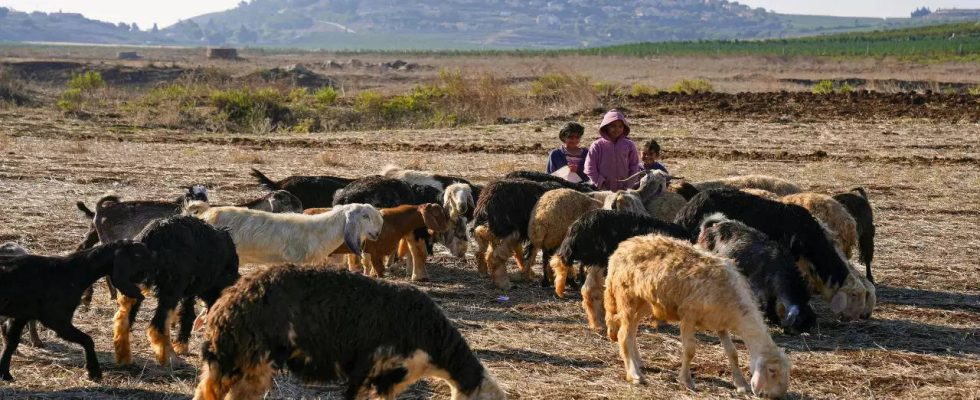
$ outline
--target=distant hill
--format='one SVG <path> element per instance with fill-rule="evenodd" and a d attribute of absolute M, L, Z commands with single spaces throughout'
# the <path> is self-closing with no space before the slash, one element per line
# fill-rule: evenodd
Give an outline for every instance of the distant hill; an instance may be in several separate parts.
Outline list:
<path fill-rule="evenodd" d="M 411 50 L 428 49 L 541 49 L 594 47 L 641 42 L 689 41 L 780 38 L 934 24 L 943 21 L 938 12 L 926 18 L 877 19 L 777 14 L 724 0 L 405 0 L 253 0 L 241 2 L 235 9 L 193 17 L 161 30 L 146 31 L 122 24 L 116 25 L 87 19 L 78 14 L 58 13 L 23 13 L 0 8 L 0 41 L 58 41 L 129 44 L 220 45 L 341 49 Z"/>

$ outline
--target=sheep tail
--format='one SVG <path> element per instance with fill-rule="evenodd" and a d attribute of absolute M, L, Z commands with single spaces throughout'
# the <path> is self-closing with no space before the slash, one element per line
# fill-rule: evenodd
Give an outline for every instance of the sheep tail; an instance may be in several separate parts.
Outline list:
<path fill-rule="evenodd" d="M 382 169 L 380 175 L 387 177 L 392 177 L 399 172 L 403 171 L 404 169 L 396 165 L 392 164 L 386 164 Z"/>
<path fill-rule="evenodd" d="M 250 175 L 258 181 L 259 185 L 266 189 L 270 191 L 275 191 L 280 189 L 277 183 L 269 178 L 261 172 L 255 168 L 252 168 Z"/>
<path fill-rule="evenodd" d="M 105 207 L 107 203 L 117 203 L 121 201 L 120 197 L 115 195 L 106 195 L 97 201 L 96 206 L 96 213 L 101 213 Z"/>
<path fill-rule="evenodd" d="M 572 266 L 570 262 L 566 262 L 564 258 L 559 254 L 555 254 L 550 261 L 544 260 L 541 262 L 548 262 L 554 274 L 554 278 L 555 294 L 560 298 L 564 298 L 566 283 L 569 275 L 572 271 Z"/>
<path fill-rule="evenodd" d="M 708 215 L 703 218 L 699 226 L 699 230 L 702 232 L 706 229 L 711 227 L 719 223 L 727 221 L 729 219 L 723 213 L 717 212 Z"/>
<path fill-rule="evenodd" d="M 91 219 L 95 217 L 95 213 L 90 209 L 81 201 L 77 201 L 76 204 L 77 207 L 86 217 Z"/>

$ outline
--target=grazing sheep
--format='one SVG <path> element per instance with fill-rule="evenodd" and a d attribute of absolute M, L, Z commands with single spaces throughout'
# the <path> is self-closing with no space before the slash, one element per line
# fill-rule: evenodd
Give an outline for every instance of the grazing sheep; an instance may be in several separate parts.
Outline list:
<path fill-rule="evenodd" d="M 460 215 L 465 215 L 467 219 L 472 219 L 472 214 L 477 186 L 465 179 L 459 177 L 442 175 L 421 171 L 409 170 L 393 165 L 387 165 L 382 170 L 381 175 L 390 178 L 398 179 L 416 185 L 431 187 L 438 190 L 444 198 L 442 205 L 448 209 L 452 218 L 456 219 Z M 458 207 L 451 207 L 451 201 L 455 202 Z"/>
<path fill-rule="evenodd" d="M 389 208 L 407 204 L 417 204 L 416 191 L 412 189 L 411 185 L 401 180 L 377 176 L 369 176 L 351 182 L 348 186 L 334 194 L 333 206 L 353 203 L 369 204 L 378 208 Z"/>
<path fill-rule="evenodd" d="M 675 193 L 679 194 L 687 200 L 689 200 L 700 192 L 695 186 L 682 179 L 671 180 L 669 190 Z"/>
<path fill-rule="evenodd" d="M 475 206 L 474 188 L 470 185 L 460 183 L 456 183 L 448 186 L 443 193 L 443 204 L 450 212 L 451 218 L 455 219 L 462 218 L 471 219 Z"/>
<path fill-rule="evenodd" d="M 528 240 L 528 229 L 533 208 L 541 196 L 547 191 L 562 188 L 557 183 L 542 183 L 521 179 L 505 179 L 492 182 L 486 187 L 478 200 L 474 214 L 474 237 L 477 242 L 476 260 L 479 273 L 489 273 L 493 282 L 498 288 L 506 290 L 510 288 L 510 282 L 505 265 L 506 259 L 512 255 L 518 260 L 518 264 L 524 276 L 529 276 L 529 265 L 523 261 L 521 243 Z"/>
<path fill-rule="evenodd" d="M 194 185 L 183 188 L 187 191 L 173 202 L 159 201 L 123 201 L 117 196 L 103 196 L 96 204 L 96 212 L 92 211 L 80 201 L 76 203 L 77 208 L 92 222 L 83 242 L 77 246 L 76 251 L 90 248 L 99 243 L 109 243 L 124 239 L 131 239 L 143 230 L 147 225 L 155 220 L 180 214 L 183 207 L 190 202 L 208 202 L 208 190 L 202 185 Z M 89 309 L 93 293 L 93 288 L 87 288 L 83 295 L 82 302 L 83 309 Z M 107 281 L 107 285 L 112 299 L 116 299 L 116 292 L 111 283 Z"/>
<path fill-rule="evenodd" d="M 802 189 L 793 183 L 783 179 L 770 176 L 760 175 L 747 175 L 745 176 L 737 176 L 699 182 L 693 184 L 698 190 L 703 191 L 710 189 L 724 188 L 743 189 L 759 189 L 775 193 L 780 196 L 784 196 L 802 192 Z"/>
<path fill-rule="evenodd" d="M 545 173 L 536 171 L 520 170 L 516 171 L 513 171 L 505 175 L 504 179 L 522 179 L 542 183 L 553 183 L 561 186 L 561 187 L 575 190 L 584 193 L 592 192 L 597 190 L 592 184 L 587 182 L 575 183 L 566 180 L 562 178 Z"/>
<path fill-rule="evenodd" d="M 548 261 L 561 244 L 567 233 L 569 228 L 576 220 L 587 212 L 600 208 L 602 204 L 588 196 L 571 189 L 558 189 L 544 193 L 533 208 L 528 229 L 528 236 L 530 243 L 530 257 L 525 261 L 529 267 L 534 264 L 534 259 L 538 250 L 542 250 L 542 287 L 550 286 L 553 274 L 548 265 Z M 526 279 L 531 279 L 530 267 Z"/>
<path fill-rule="evenodd" d="M 325 262 L 333 252 L 343 244 L 357 254 L 361 253 L 363 240 L 377 240 L 382 227 L 382 215 L 376 208 L 365 204 L 350 204 L 333 207 L 329 212 L 317 215 L 293 214 L 277 214 L 234 207 L 210 207 L 205 203 L 191 203 L 184 212 L 195 216 L 214 226 L 229 229 L 236 247 L 240 262 L 244 264 L 274 264 L 281 263 L 316 264 Z"/>
<path fill-rule="evenodd" d="M 634 212 L 643 215 L 649 215 L 642 201 L 637 194 L 625 191 L 620 191 L 606 198 L 602 208 L 608 210 L 614 210 Z"/>
<path fill-rule="evenodd" d="M 668 181 L 673 178 L 662 171 L 658 170 L 652 171 L 642 171 L 638 173 L 643 175 L 640 180 L 639 188 L 635 192 L 643 202 L 645 207 L 650 216 L 666 221 L 671 221 L 676 215 L 677 211 L 681 209 L 688 201 L 681 195 L 668 190 Z"/>
<path fill-rule="evenodd" d="M 857 230 L 855 220 L 843 205 L 827 195 L 816 193 L 799 193 L 782 197 L 779 200 L 785 203 L 798 205 L 806 209 L 819 221 L 825 224 L 834 240 L 846 257 L 850 259 L 857 244 Z"/>
<path fill-rule="evenodd" d="M 9 258 L 28 254 L 27 249 L 17 243 L 11 242 L 7 242 L 0 245 L 0 259 L 5 258 Z M 41 340 L 37 330 L 37 323 L 34 319 L 27 324 L 31 346 L 39 348 L 45 347 L 42 340 Z M 12 320 L 0 315 L 0 333 L 2 333 L 4 343 L 9 342 L 8 333 Z"/>
<path fill-rule="evenodd" d="M 742 192 L 754 195 L 771 200 L 780 201 L 780 196 L 770 191 L 760 189 L 748 188 L 743 189 L 738 189 Z"/>
<path fill-rule="evenodd" d="M 416 281 L 423 281 L 428 280 L 428 274 L 425 268 L 427 254 L 425 250 L 413 236 L 415 231 L 419 229 L 427 229 L 436 232 L 442 232 L 448 228 L 449 218 L 444 208 L 438 204 L 431 203 L 417 206 L 411 205 L 404 205 L 380 210 L 383 217 L 383 222 L 379 238 L 364 242 L 362 252 L 367 273 L 372 273 L 382 279 L 385 274 L 385 266 L 383 262 L 383 257 L 387 256 L 396 250 L 401 240 L 408 237 L 408 243 L 416 243 L 408 246 L 412 257 L 412 273 L 411 280 Z M 333 254 L 352 254 L 351 250 L 342 245 Z"/>
<path fill-rule="evenodd" d="M 304 207 L 312 208 L 319 207 L 330 207 L 333 203 L 335 192 L 347 186 L 353 179 L 331 176 L 291 176 L 279 181 L 274 181 L 270 179 L 257 169 L 252 168 L 251 174 L 261 186 L 271 191 L 284 190 L 296 196 Z"/>
<path fill-rule="evenodd" d="M 797 260 L 798 265 L 814 291 L 819 293 L 830 303 L 832 312 L 846 319 L 855 319 L 867 314 L 865 307 L 869 295 L 865 286 L 851 271 L 847 261 L 825 232 L 823 226 L 803 207 L 771 200 L 732 189 L 712 189 L 699 193 L 679 213 L 675 222 L 691 231 L 691 242 L 697 241 L 702 220 L 710 214 L 721 213 L 732 219 L 738 220 L 764 233 L 771 239 L 786 247 Z"/>
<path fill-rule="evenodd" d="M 594 210 L 585 214 L 569 227 L 567 235 L 555 256 L 551 258 L 550 264 L 555 273 L 555 292 L 558 297 L 563 298 L 567 279 L 576 260 L 585 270 L 585 280 L 581 289 L 583 305 L 590 326 L 593 330 L 601 331 L 603 326 L 602 317 L 602 296 L 605 271 L 609 257 L 621 242 L 635 236 L 649 234 L 660 234 L 680 238 L 688 238 L 689 232 L 680 226 L 645 215 L 630 212 L 603 210 Z"/>
<path fill-rule="evenodd" d="M 179 354 L 185 354 L 196 314 L 194 308 L 196 298 L 201 298 L 210 309 L 223 290 L 239 279 L 238 260 L 234 243 L 228 231 L 215 228 L 196 218 L 188 216 L 176 216 L 170 218 L 154 221 L 135 238 L 152 252 L 154 268 L 148 271 L 137 282 L 145 290 L 152 289 L 158 304 L 147 331 L 147 335 L 157 360 L 162 365 L 167 365 Z M 114 318 L 114 333 L 113 340 L 117 364 L 123 365 L 132 363 L 130 331 L 143 300 L 120 295 L 117 301 L 119 307 Z M 177 340 L 171 346 L 170 329 L 177 305 L 181 305 L 180 328 Z"/>
<path fill-rule="evenodd" d="M 864 188 L 856 187 L 847 192 L 834 195 L 834 199 L 841 203 L 855 219 L 858 239 L 858 247 L 859 259 L 866 268 L 866 279 L 873 284 L 874 280 L 871 270 L 871 265 L 874 255 L 874 247 L 875 229 L 873 212 L 867 192 Z"/>
<path fill-rule="evenodd" d="M 734 384 L 738 391 L 750 391 L 756 395 L 774 398 L 784 395 L 788 391 L 790 366 L 787 356 L 772 340 L 748 284 L 730 261 L 699 250 L 683 240 L 654 235 L 634 237 L 621 243 L 609 260 L 608 275 L 606 279 L 605 304 L 608 338 L 618 342 L 628 381 L 635 384 L 643 383 L 636 339 L 639 322 L 648 316 L 658 321 L 679 321 L 682 347 L 678 381 L 693 391 L 694 386 L 689 365 L 695 354 L 697 329 L 717 332 L 732 371 Z M 747 384 L 739 366 L 736 349 L 729 333 L 735 332 L 747 346 L 750 357 L 751 386 Z"/>
<path fill-rule="evenodd" d="M 702 222 L 698 245 L 722 257 L 733 260 L 737 268 L 748 280 L 752 289 L 766 316 L 770 321 L 781 324 L 785 332 L 809 332 L 816 323 L 817 316 L 809 304 L 810 296 L 808 287 L 796 265 L 795 260 L 788 251 L 763 233 L 741 222 L 728 219 L 723 214 L 712 214 Z"/>
<path fill-rule="evenodd" d="M 61 338 L 80 345 L 85 349 L 86 367 L 89 379 L 100 380 L 102 375 L 92 338 L 72 325 L 74 313 L 80 302 L 83 291 L 100 278 L 110 276 L 120 292 L 127 296 L 142 298 L 140 291 L 132 282 L 133 277 L 143 272 L 144 268 L 151 263 L 151 254 L 145 245 L 127 240 L 121 240 L 79 251 L 67 256 L 49 256 L 27 255 L 0 258 L 0 315 L 13 319 L 8 331 L 9 335 L 0 358 L 0 380 L 13 380 L 10 370 L 11 355 L 15 352 L 27 322 L 35 319 L 54 332 Z"/>
<path fill-rule="evenodd" d="M 392 399 L 422 377 L 436 377 L 450 384 L 452 400 L 503 400 L 507 396 L 476 357 L 462 336 L 440 309 L 427 295 L 414 287 L 371 279 L 358 274 L 310 268 L 278 266 L 244 278 L 227 290 L 213 308 L 207 321 L 206 338 L 201 350 L 203 362 L 201 377 L 194 400 L 221 400 L 227 397 L 242 400 L 261 399 L 272 384 L 273 368 L 285 368 L 304 380 L 317 382 L 346 381 L 345 399 L 373 397 Z"/>
<path fill-rule="evenodd" d="M 304 207 L 300 199 L 287 191 L 281 190 L 276 190 L 260 198 L 237 205 L 237 206 L 256 210 L 277 213 L 301 213 Z"/>

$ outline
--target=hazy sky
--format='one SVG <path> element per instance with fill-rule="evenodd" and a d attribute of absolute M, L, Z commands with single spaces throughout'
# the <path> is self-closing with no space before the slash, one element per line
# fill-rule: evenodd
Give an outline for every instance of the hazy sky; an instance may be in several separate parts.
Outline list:
<path fill-rule="evenodd" d="M 113 22 L 136 22 L 144 29 L 148 29 L 155 21 L 162 27 L 172 24 L 179 19 L 192 17 L 204 13 L 223 10 L 235 7 L 240 0 L 0 0 L 0 6 L 8 6 L 21 11 L 70 12 L 79 12 L 90 18 Z M 886 17 L 906 17 L 913 9 L 923 5 L 934 9 L 940 7 L 980 8 L 980 0 L 745 0 L 739 2 L 755 7 L 761 7 L 783 13 Z"/>
<path fill-rule="evenodd" d="M 912 10 L 924 6 L 934 10 L 938 8 L 980 8 L 980 0 L 741 0 L 738 2 L 754 7 L 760 7 L 780 13 L 847 16 L 886 17 L 909 17 Z"/>

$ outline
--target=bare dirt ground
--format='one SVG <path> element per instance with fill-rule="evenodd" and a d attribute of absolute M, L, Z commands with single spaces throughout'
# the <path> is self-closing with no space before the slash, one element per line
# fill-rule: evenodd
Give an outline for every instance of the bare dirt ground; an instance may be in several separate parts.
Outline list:
<path fill-rule="evenodd" d="M 875 269 L 879 302 L 872 320 L 845 324 L 828 318 L 827 307 L 820 305 L 819 329 L 799 337 L 770 332 L 793 362 L 790 398 L 919 398 L 968 399 L 980 397 L 980 193 L 980 125 L 972 119 L 872 115 L 821 119 L 675 111 L 670 104 L 634 108 L 634 139 L 657 137 L 665 148 L 666 164 L 674 173 L 694 180 L 757 172 L 784 177 L 819 192 L 835 193 L 860 184 L 868 189 L 875 207 L 878 230 Z M 88 225 L 74 207 L 76 199 L 90 204 L 110 190 L 128 199 L 171 199 L 179 193 L 178 185 L 207 183 L 217 203 L 232 203 L 262 194 L 247 172 L 253 166 L 276 178 L 294 174 L 368 175 L 391 163 L 486 181 L 518 168 L 543 169 L 548 149 L 555 146 L 559 120 L 441 130 L 412 130 L 260 136 L 202 135 L 188 132 L 146 131 L 71 119 L 46 109 L 11 108 L 0 111 L 0 198 L 4 199 L 0 222 L 0 241 L 16 240 L 38 253 L 66 253 L 79 243 Z M 639 339 L 648 385 L 632 388 L 622 379 L 623 369 L 614 344 L 588 331 L 577 295 L 560 301 L 533 282 L 519 282 L 506 299 L 476 272 L 471 254 L 465 262 L 441 253 L 429 259 L 432 282 L 417 285 L 438 301 L 513 399 L 737 398 L 717 338 L 702 334 L 694 369 L 698 392 L 689 392 L 673 381 L 680 363 L 677 327 L 643 328 Z M 122 368 L 112 361 L 111 322 L 114 306 L 100 284 L 91 311 L 76 313 L 75 323 L 94 338 L 106 378 L 99 384 L 86 381 L 81 350 L 42 329 L 43 350 L 22 345 L 12 364 L 16 382 L 0 384 L 3 399 L 52 398 L 117 398 L 162 399 L 189 398 L 195 384 L 198 361 L 189 356 L 187 365 L 169 370 L 154 363 L 144 333 L 153 303 L 145 307 L 133 332 L 135 366 Z M 304 385 L 283 374 L 277 377 L 268 398 L 339 398 L 337 386 Z M 417 385 L 404 398 L 448 398 L 448 388 L 434 380 Z M 404 269 L 392 272 L 390 280 L 407 281 Z M 578 118 L 592 127 L 598 118 L 587 113 Z M 196 333 L 191 348 L 195 353 L 201 337 Z M 740 344 L 742 366 L 748 357 Z"/>

